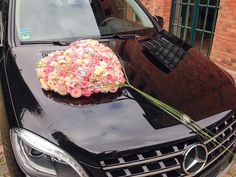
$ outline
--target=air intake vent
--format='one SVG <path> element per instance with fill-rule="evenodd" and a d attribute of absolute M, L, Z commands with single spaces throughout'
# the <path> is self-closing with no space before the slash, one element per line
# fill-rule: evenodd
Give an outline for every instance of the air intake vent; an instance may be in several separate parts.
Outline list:
<path fill-rule="evenodd" d="M 148 41 L 143 42 L 144 50 L 144 51 L 147 55 L 147 56 L 153 64 L 160 68 L 161 65 L 165 67 L 168 70 L 166 71 L 170 71 L 176 67 L 179 62 L 182 58 L 185 53 L 185 50 L 177 45 L 174 44 L 165 38 L 158 38 L 156 37 Z"/>

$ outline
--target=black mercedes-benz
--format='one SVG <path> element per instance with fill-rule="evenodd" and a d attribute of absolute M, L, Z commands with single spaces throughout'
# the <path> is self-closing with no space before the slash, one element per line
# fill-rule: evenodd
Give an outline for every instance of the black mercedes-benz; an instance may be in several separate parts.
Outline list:
<path fill-rule="evenodd" d="M 236 133 L 236 84 L 230 75 L 209 60 L 186 43 L 162 29 L 162 18 L 151 16 L 145 8 L 137 0 L 1 0 L 0 25 L 0 34 L 1 46 L 0 75 L 1 79 L 0 96 L 0 117 L 1 134 L 9 173 L 13 177 L 25 176 L 30 177 L 144 177 L 148 176 L 159 177 L 178 177 L 191 176 L 214 177 L 221 175 L 230 165 L 235 151 Z M 144 98 L 134 90 L 127 88 L 121 88 L 115 93 L 102 93 L 94 94 L 89 97 L 72 98 L 70 95 L 62 96 L 51 91 L 42 90 L 35 68 L 38 61 L 54 51 L 67 49 L 70 43 L 81 39 L 95 39 L 112 49 L 124 64 L 130 82 L 136 87 L 191 117 L 198 126 L 208 129 L 209 138 L 205 139 Z"/>

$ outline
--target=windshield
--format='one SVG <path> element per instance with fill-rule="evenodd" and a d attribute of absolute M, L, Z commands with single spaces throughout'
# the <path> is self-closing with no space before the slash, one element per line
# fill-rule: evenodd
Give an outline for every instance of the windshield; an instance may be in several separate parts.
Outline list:
<path fill-rule="evenodd" d="M 129 34 L 135 34 L 141 31 L 150 30 L 155 30 L 153 25 L 149 18 L 137 3 L 135 0 L 16 0 L 16 28 L 18 36 L 21 41 L 30 41 L 72 39 L 91 37 L 99 37 L 114 34 L 120 34 L 124 33 Z"/>

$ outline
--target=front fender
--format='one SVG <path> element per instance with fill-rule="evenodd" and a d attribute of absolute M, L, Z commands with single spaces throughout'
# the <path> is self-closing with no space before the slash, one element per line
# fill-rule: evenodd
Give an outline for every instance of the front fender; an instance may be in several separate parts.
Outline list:
<path fill-rule="evenodd" d="M 10 177 L 21 177 L 20 171 L 18 166 L 13 155 L 12 147 L 11 147 L 9 130 L 10 130 L 9 122 L 7 117 L 3 94 L 2 86 L 0 83 L 0 139 L 1 137 L 0 146 L 4 147 L 3 148 L 3 156 L 5 160 L 3 165 L 6 170 L 2 173 L 10 175 Z"/>

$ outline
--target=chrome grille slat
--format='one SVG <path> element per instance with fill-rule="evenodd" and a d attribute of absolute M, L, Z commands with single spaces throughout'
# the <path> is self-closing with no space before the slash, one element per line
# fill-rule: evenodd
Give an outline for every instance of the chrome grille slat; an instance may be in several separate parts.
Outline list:
<path fill-rule="evenodd" d="M 166 168 L 165 164 L 163 162 L 159 162 L 159 163 L 162 169 L 163 167 L 163 169 Z"/>
<path fill-rule="evenodd" d="M 223 131 L 217 134 L 213 137 L 205 142 L 203 143 L 206 144 L 212 141 L 213 140 L 214 140 L 218 137 L 223 133 L 232 127 L 236 122 L 232 122 L 229 126 L 225 127 Z"/>
<path fill-rule="evenodd" d="M 111 173 L 110 172 L 106 172 L 106 175 L 109 177 L 113 177 Z"/>
<path fill-rule="evenodd" d="M 156 175 L 168 172 L 168 171 L 177 170 L 181 168 L 179 165 L 178 166 L 170 167 L 171 168 L 166 168 L 161 170 L 148 172 L 149 173 L 137 174 L 129 176 L 130 177 L 144 177 L 152 175 Z"/>
<path fill-rule="evenodd" d="M 181 172 L 181 157 L 185 152 L 186 147 L 194 142 L 199 143 L 196 139 L 192 139 L 188 140 L 184 140 L 179 144 L 173 144 L 173 146 L 168 146 L 170 151 L 163 151 L 163 148 L 158 149 L 153 149 L 142 152 L 133 153 L 118 157 L 110 161 L 101 161 L 100 163 L 103 170 L 104 170 L 108 177 L 140 177 L 153 176 L 155 175 L 159 177 L 169 177 L 176 176 L 187 177 L 190 175 L 186 175 Z M 211 165 L 219 159 L 231 148 L 231 150 L 235 148 L 233 147 L 236 142 L 236 122 L 235 115 L 234 115 L 227 118 L 216 126 L 209 129 L 216 133 L 212 138 L 202 143 L 208 148 L 208 156 L 210 157 L 205 166 L 203 171 L 207 169 Z M 144 155 L 144 153 L 151 151 L 153 152 L 148 155 Z M 222 148 L 221 149 L 222 145 L 229 147 L 226 149 Z M 117 171 L 120 173 L 113 173 Z M 131 158 L 127 156 L 133 156 Z M 218 141 L 219 143 L 215 142 Z M 133 170 L 136 169 L 137 171 Z"/>
<path fill-rule="evenodd" d="M 172 158 L 182 154 L 185 152 L 183 151 L 183 150 L 176 153 L 171 154 L 162 156 L 149 159 L 137 161 L 134 162 L 122 163 L 110 166 L 103 167 L 104 170 L 110 170 L 126 167 L 134 166 L 136 165 L 140 165 L 153 162 L 160 161 L 164 159 Z"/>
<path fill-rule="evenodd" d="M 210 151 L 209 152 L 208 154 L 210 154 L 215 151 L 215 150 L 219 148 L 227 141 L 233 136 L 236 134 L 236 129 L 233 133 L 226 138 L 225 139 L 224 141 L 219 144 L 214 148 Z"/>
<path fill-rule="evenodd" d="M 125 176 L 131 176 L 131 174 L 129 170 L 128 169 L 124 169 L 124 170 L 126 174 Z"/>
<path fill-rule="evenodd" d="M 145 173 L 149 172 L 148 168 L 146 167 L 148 166 L 142 166 L 142 167 L 144 171 L 144 173 Z"/>
<path fill-rule="evenodd" d="M 228 148 L 223 151 L 216 157 L 212 160 L 206 164 L 205 168 L 206 168 L 214 162 L 220 157 L 227 151 L 236 143 L 236 138 L 229 146 Z"/>
<path fill-rule="evenodd" d="M 132 175 L 129 171 L 128 169 L 124 169 L 124 170 L 126 173 L 127 174 L 121 177 L 144 177 L 152 175 L 156 175 L 168 172 L 173 170 L 177 170 L 181 168 L 180 165 L 177 165 L 172 167 L 166 168 L 164 168 L 159 170 L 153 171 L 151 171 L 147 170 L 149 171 L 145 173 Z M 112 177 L 111 173 L 110 172 L 106 172 L 106 173 L 108 177 Z"/>

